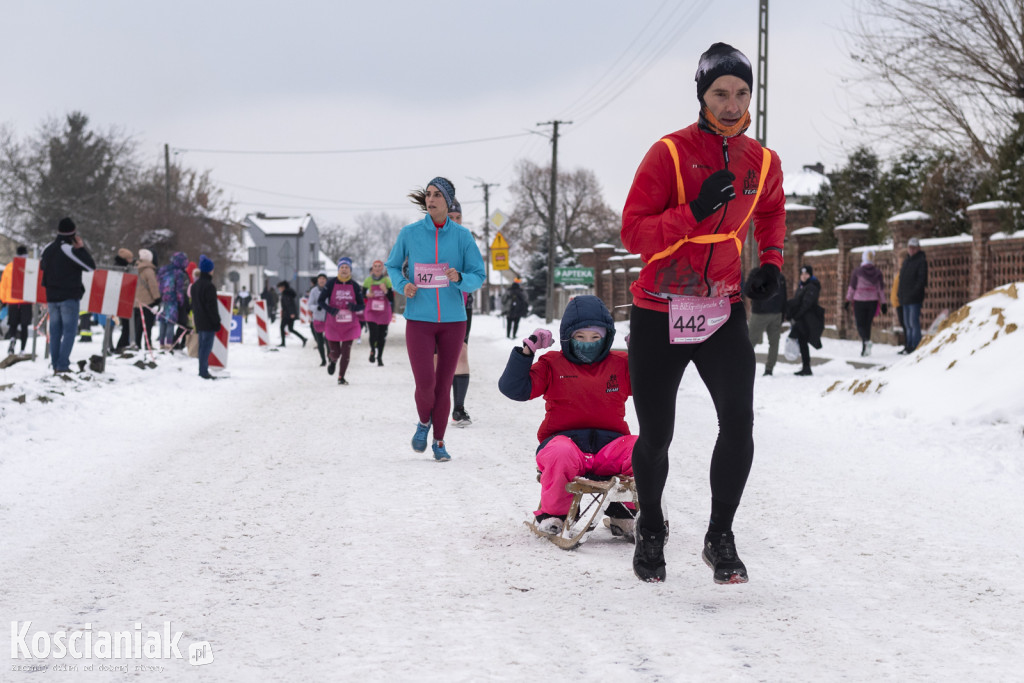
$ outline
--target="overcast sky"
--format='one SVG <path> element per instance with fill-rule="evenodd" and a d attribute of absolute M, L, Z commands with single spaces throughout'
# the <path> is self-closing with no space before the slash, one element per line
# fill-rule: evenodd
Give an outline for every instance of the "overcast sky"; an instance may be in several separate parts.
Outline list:
<path fill-rule="evenodd" d="M 34 133 L 42 121 L 79 109 L 101 130 L 117 126 L 137 140 L 143 161 L 160 162 L 167 142 L 185 166 L 209 171 L 235 202 L 237 217 L 258 209 L 274 215 L 313 214 L 319 224 L 348 223 L 361 211 L 388 210 L 411 222 L 420 216 L 404 196 L 437 174 L 451 178 L 464 207 L 467 224 L 478 228 L 484 217 L 482 194 L 472 177 L 499 184 L 492 192 L 490 209 L 513 210 L 509 188 L 518 158 L 549 164 L 550 143 L 537 123 L 558 119 L 571 121 L 559 142 L 559 169 L 590 168 L 598 175 L 608 204 L 620 211 L 639 160 L 659 137 L 694 122 L 698 110 L 693 77 L 699 55 L 714 41 L 727 41 L 757 62 L 758 0 L 714 3 L 703 0 L 620 0 L 375 2 L 226 0 L 112 1 L 0 0 L 5 31 L 0 44 L 0 121 L 22 137 Z M 850 102 L 841 82 L 851 71 L 842 27 L 849 22 L 849 0 L 817 3 L 775 0 L 769 13 L 768 144 L 779 152 L 787 174 L 820 160 L 830 169 L 841 163 L 855 140 L 849 125 Z M 259 151 L 321 151 L 409 147 L 504 136 L 516 137 L 472 144 L 344 154 L 223 154 L 200 150 Z"/>

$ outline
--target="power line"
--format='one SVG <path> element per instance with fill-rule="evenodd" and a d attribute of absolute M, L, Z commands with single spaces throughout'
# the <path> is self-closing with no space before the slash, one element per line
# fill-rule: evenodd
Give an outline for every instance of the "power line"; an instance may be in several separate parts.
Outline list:
<path fill-rule="evenodd" d="M 671 0 L 664 0 L 651 16 L 647 23 L 643 26 L 633 39 L 619 55 L 603 74 L 575 100 L 564 109 L 562 113 L 572 111 L 574 107 L 582 101 L 613 72 L 615 68 L 645 34 L 649 27 L 654 22 L 665 6 Z M 669 19 L 676 10 L 677 12 L 678 6 L 669 13 Z"/>
<path fill-rule="evenodd" d="M 377 207 L 386 205 L 396 208 L 400 207 L 404 208 L 407 204 L 389 204 L 386 202 L 363 202 L 306 196 L 279 192 L 225 182 L 218 179 L 214 179 L 217 184 L 223 186 L 246 190 L 259 193 L 290 198 L 321 202 L 344 204 L 356 206 L 372 206 Z"/>
<path fill-rule="evenodd" d="M 403 146 L 330 150 L 238 150 L 183 148 L 177 147 L 172 151 L 179 153 L 230 154 L 237 155 L 329 155 L 386 152 L 422 149 L 473 144 L 516 138 L 532 134 L 531 130 L 519 133 L 507 135 L 448 142 Z"/>
<path fill-rule="evenodd" d="M 645 48 L 646 53 L 642 50 L 635 55 L 616 78 L 605 85 L 596 93 L 585 101 L 582 106 L 586 109 L 576 117 L 581 125 L 593 117 L 621 96 L 659 60 L 672 47 L 687 28 L 691 27 L 707 8 L 707 3 L 694 3 L 672 24 L 672 18 L 682 5 L 677 5 L 655 33 L 655 36 L 664 35 L 649 42 Z M 598 99 L 610 92 L 603 102 Z M 646 49 L 657 43 L 652 49 Z"/>

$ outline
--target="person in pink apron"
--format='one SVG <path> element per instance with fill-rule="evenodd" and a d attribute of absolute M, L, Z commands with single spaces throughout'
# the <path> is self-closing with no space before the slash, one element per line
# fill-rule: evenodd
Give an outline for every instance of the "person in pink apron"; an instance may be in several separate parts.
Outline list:
<path fill-rule="evenodd" d="M 369 363 L 376 362 L 378 366 L 383 366 L 383 352 L 388 332 L 388 328 L 391 321 L 394 296 L 390 278 L 386 273 L 383 261 L 375 260 L 371 267 L 371 273 L 363 282 L 364 296 L 366 301 L 363 316 L 369 329 L 369 340 L 370 348 Z"/>
<path fill-rule="evenodd" d="M 633 570 L 641 581 L 665 581 L 664 543 L 667 533 L 661 498 L 669 469 L 669 447 L 675 434 L 695 425 L 676 423 L 676 398 L 683 372 L 692 361 L 712 398 L 718 418 L 718 435 L 710 463 L 711 513 L 702 553 L 716 583 L 746 583 L 747 569 L 736 553 L 732 525 L 751 467 L 754 448 L 752 435 L 755 362 L 741 296 L 742 269 L 741 252 L 752 218 L 759 265 L 748 274 L 748 296 L 758 300 L 770 297 L 777 289 L 785 235 L 785 201 L 780 158 L 744 134 L 750 123 L 749 108 L 753 78 L 751 64 L 744 54 L 725 43 L 715 43 L 701 56 L 695 78 L 700 106 L 698 121 L 655 142 L 640 163 L 623 210 L 621 238 L 628 252 L 641 255 L 644 265 L 631 290 L 629 360 L 639 432 L 632 457 L 639 508 Z"/>
<path fill-rule="evenodd" d="M 338 260 L 338 276 L 325 286 L 319 297 L 319 304 L 326 312 L 324 324 L 324 333 L 328 347 L 328 374 L 333 375 L 336 367 L 338 371 L 338 385 L 349 385 L 345 377 L 349 363 L 352 341 L 360 337 L 360 326 L 356 313 L 365 307 L 361 287 L 351 279 L 351 258 L 343 257 Z"/>

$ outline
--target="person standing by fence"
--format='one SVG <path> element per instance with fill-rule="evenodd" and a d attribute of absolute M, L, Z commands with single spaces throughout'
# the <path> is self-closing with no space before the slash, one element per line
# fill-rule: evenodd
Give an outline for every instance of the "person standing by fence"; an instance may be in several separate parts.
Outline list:
<path fill-rule="evenodd" d="M 901 267 L 899 275 L 899 286 L 897 294 L 903 317 L 902 323 L 906 334 L 906 347 L 898 353 L 903 354 L 913 353 L 922 337 L 920 317 L 928 281 L 928 268 L 926 256 L 920 247 L 920 241 L 916 236 L 908 241 L 907 256 Z"/>

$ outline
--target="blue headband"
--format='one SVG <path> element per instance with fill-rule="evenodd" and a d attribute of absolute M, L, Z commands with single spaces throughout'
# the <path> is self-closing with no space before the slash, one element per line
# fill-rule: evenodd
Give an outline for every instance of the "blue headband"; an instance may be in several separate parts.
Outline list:
<path fill-rule="evenodd" d="M 432 185 L 436 187 L 444 196 L 446 200 L 447 209 L 449 212 L 453 210 L 455 198 L 455 189 L 453 184 L 447 179 L 439 176 L 431 180 L 427 185 L 428 187 Z"/>

